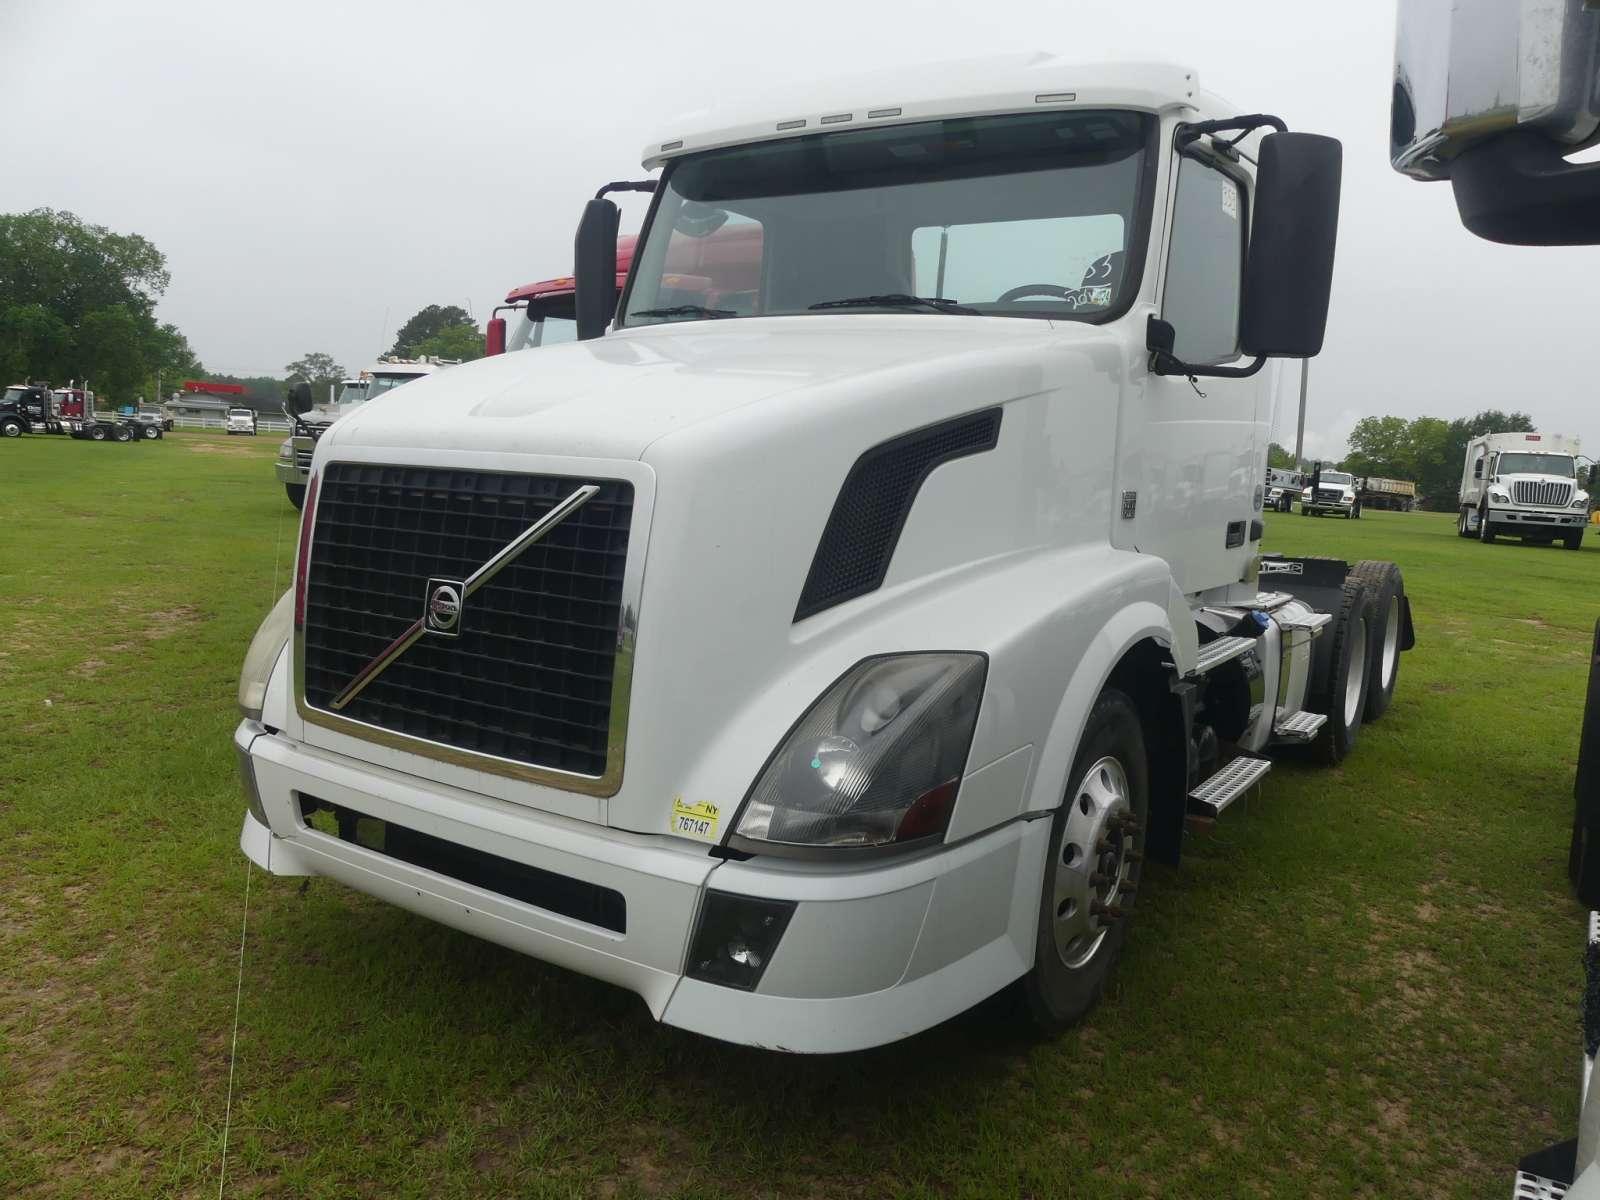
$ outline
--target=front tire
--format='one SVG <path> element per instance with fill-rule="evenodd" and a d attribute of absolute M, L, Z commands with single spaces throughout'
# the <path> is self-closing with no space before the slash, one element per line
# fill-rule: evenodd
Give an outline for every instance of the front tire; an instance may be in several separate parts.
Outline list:
<path fill-rule="evenodd" d="M 1367 676 L 1371 658 L 1372 603 L 1365 584 L 1352 573 L 1343 584 L 1341 605 L 1331 632 L 1332 640 L 1325 672 L 1308 704 L 1309 710 L 1326 714 L 1328 718 L 1319 737 L 1313 744 L 1313 754 L 1327 765 L 1335 765 L 1343 761 L 1355 744 L 1364 717 L 1367 701 Z"/>
<path fill-rule="evenodd" d="M 92 428 L 88 434 L 89 439 L 93 441 L 100 442 L 107 440 L 107 431 L 102 427 L 97 425 Z"/>
<path fill-rule="evenodd" d="M 1478 530 L 1479 540 L 1485 543 L 1494 543 L 1496 535 L 1490 526 L 1488 509 L 1485 507 L 1480 509 Z"/>
<path fill-rule="evenodd" d="M 13 418 L 8 418 L 0 422 L 0 436 L 8 438 L 16 438 L 21 436 L 23 429 L 21 422 Z"/>
<path fill-rule="evenodd" d="M 151 424 L 143 427 L 142 432 L 142 436 L 147 440 L 158 440 L 161 436 L 161 430 L 159 426 Z"/>
<path fill-rule="evenodd" d="M 1033 1025 L 1051 1037 L 1075 1024 L 1098 1002 L 1125 942 L 1141 870 L 1149 803 L 1149 772 L 1141 720 L 1129 696 L 1109 688 L 1100 695 L 1090 713 L 1069 778 L 1070 790 L 1054 815 L 1040 903 L 1034 966 L 1017 984 Z"/>
<path fill-rule="evenodd" d="M 1475 536 L 1471 527 L 1469 514 L 1470 510 L 1463 506 L 1458 512 L 1458 537 L 1466 539 Z"/>
<path fill-rule="evenodd" d="M 1582 526 L 1563 535 L 1563 543 L 1566 549 L 1576 551 L 1582 549 L 1583 531 Z"/>
<path fill-rule="evenodd" d="M 288 500 L 296 510 L 302 510 L 306 492 L 306 485 L 290 484 L 285 483 L 285 488 Z"/>

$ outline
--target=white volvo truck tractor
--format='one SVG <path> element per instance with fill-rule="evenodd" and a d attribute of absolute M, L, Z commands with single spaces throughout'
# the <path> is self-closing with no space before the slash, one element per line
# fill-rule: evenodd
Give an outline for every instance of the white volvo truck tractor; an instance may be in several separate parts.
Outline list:
<path fill-rule="evenodd" d="M 1466 449 L 1459 498 L 1458 535 L 1490 542 L 1502 534 L 1545 545 L 1559 538 L 1568 549 L 1580 550 L 1588 517 L 1589 495 L 1577 485 L 1577 438 L 1531 432 L 1492 433 L 1472 439 Z"/>
<path fill-rule="evenodd" d="M 457 364 L 457 360 L 446 360 L 422 356 L 416 359 L 384 357 L 362 371 L 357 378 L 343 380 L 337 396 L 330 395 L 327 405 L 313 406 L 309 388 L 295 391 L 284 411 L 291 423 L 291 436 L 281 444 L 274 470 L 277 479 L 284 484 L 288 500 L 298 509 L 302 507 L 316 442 L 337 419 L 364 403 L 398 387 Z"/>
<path fill-rule="evenodd" d="M 1318 465 L 1300 496 L 1300 513 L 1304 516 L 1340 515 L 1348 519 L 1361 517 L 1361 504 L 1354 476 L 1347 472 L 1323 469 Z"/>
<path fill-rule="evenodd" d="M 802 1052 L 848 1051 L 906 1038 L 1008 988 L 1042 1031 L 1059 1031 L 1093 1006 L 1127 938 L 1147 860 L 1177 861 L 1189 819 L 1214 820 L 1287 750 L 1337 763 L 1391 700 L 1412 622 L 1394 564 L 1261 556 L 1259 543 L 1272 404 L 1265 359 L 1320 351 L 1334 257 L 1341 147 L 1205 93 L 1193 69 L 1161 65 L 1075 65 L 1038 54 L 899 70 L 768 100 L 761 110 L 683 118 L 645 148 L 653 199 L 619 303 L 615 284 L 618 207 L 590 199 L 576 237 L 576 342 L 453 368 L 342 418 L 315 445 L 292 587 L 257 632 L 242 671 L 236 745 L 247 797 L 241 849 L 274 876 L 324 876 L 486 939 L 634 990 L 662 1022 L 734 1042 Z"/>

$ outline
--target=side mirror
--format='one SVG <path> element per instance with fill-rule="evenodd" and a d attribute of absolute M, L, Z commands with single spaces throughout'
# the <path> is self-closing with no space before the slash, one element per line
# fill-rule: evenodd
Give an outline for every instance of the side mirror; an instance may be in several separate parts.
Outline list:
<path fill-rule="evenodd" d="M 309 412 L 314 407 L 310 382 L 302 381 L 292 385 L 289 389 L 288 398 L 289 406 L 292 412 L 299 415 Z"/>
<path fill-rule="evenodd" d="M 487 322 L 485 338 L 485 356 L 496 356 L 504 353 L 506 347 L 507 325 L 504 317 L 493 317 Z"/>
<path fill-rule="evenodd" d="M 606 199 L 597 198 L 587 201 L 575 240 L 575 311 L 578 340 L 590 340 L 602 336 L 615 314 L 617 302 L 616 275 L 616 245 L 621 212 L 616 204 Z"/>
<path fill-rule="evenodd" d="M 1337 139 L 1310 133 L 1280 132 L 1264 136 L 1259 149 L 1255 206 L 1245 273 L 1240 331 L 1240 347 L 1248 355 L 1308 358 L 1320 353 L 1324 339 L 1335 253 L 1342 168 L 1342 146 Z"/>

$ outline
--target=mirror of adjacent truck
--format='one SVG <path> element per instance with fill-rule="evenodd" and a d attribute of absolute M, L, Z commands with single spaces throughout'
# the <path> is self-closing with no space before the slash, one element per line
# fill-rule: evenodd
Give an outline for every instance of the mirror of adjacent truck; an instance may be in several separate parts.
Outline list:
<path fill-rule="evenodd" d="M 504 317 L 494 316 L 487 322 L 485 337 L 485 356 L 490 357 L 504 353 L 506 344 L 506 334 L 507 330 L 506 321 Z"/>
<path fill-rule="evenodd" d="M 1539 3 L 1442 4 L 1403 0 L 1399 8 L 1389 156 L 1396 170 L 1423 181 L 1450 181 L 1463 225 L 1488 241 L 1529 245 L 1578 245 L 1600 241 L 1600 163 L 1572 163 L 1566 157 L 1600 141 L 1600 91 L 1595 88 L 1595 65 L 1600 47 L 1600 12 L 1584 0 L 1543 0 Z"/>
<path fill-rule="evenodd" d="M 293 414 L 304 414 L 311 411 L 314 403 L 310 384 L 304 381 L 290 385 L 288 396 L 289 408 Z"/>

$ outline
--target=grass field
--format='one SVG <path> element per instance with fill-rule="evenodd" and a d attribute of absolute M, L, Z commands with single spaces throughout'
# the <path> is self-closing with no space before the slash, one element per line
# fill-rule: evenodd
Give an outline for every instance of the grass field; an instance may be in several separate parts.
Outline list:
<path fill-rule="evenodd" d="M 1030 1043 L 992 1005 L 900 1045 L 844 1058 L 798 1059 L 731 1047 L 655 1025 L 634 996 L 454 933 L 329 883 L 252 877 L 226 1195 L 347 1197 L 610 1196 L 983 1197 L 1500 1196 L 1519 1154 L 1570 1134 L 1576 1119 L 1581 920 L 1563 876 L 1589 627 L 1600 610 L 1600 538 L 1580 552 L 1459 541 L 1449 516 L 1371 514 L 1359 523 L 1271 516 L 1268 548 L 1400 561 L 1413 599 L 1419 646 L 1404 659 L 1396 703 L 1341 771 L 1283 766 L 1209 834 L 1190 838 L 1181 870 L 1152 870 L 1128 956 L 1103 1006 L 1058 1043 Z M 33 437 L 0 445 L 13 518 L 0 535 L 0 1197 L 216 1195 L 247 865 L 236 847 L 242 812 L 230 745 L 237 668 L 254 625 L 289 577 L 295 523 L 269 467 L 278 440 L 185 434 L 132 447 Z"/>

